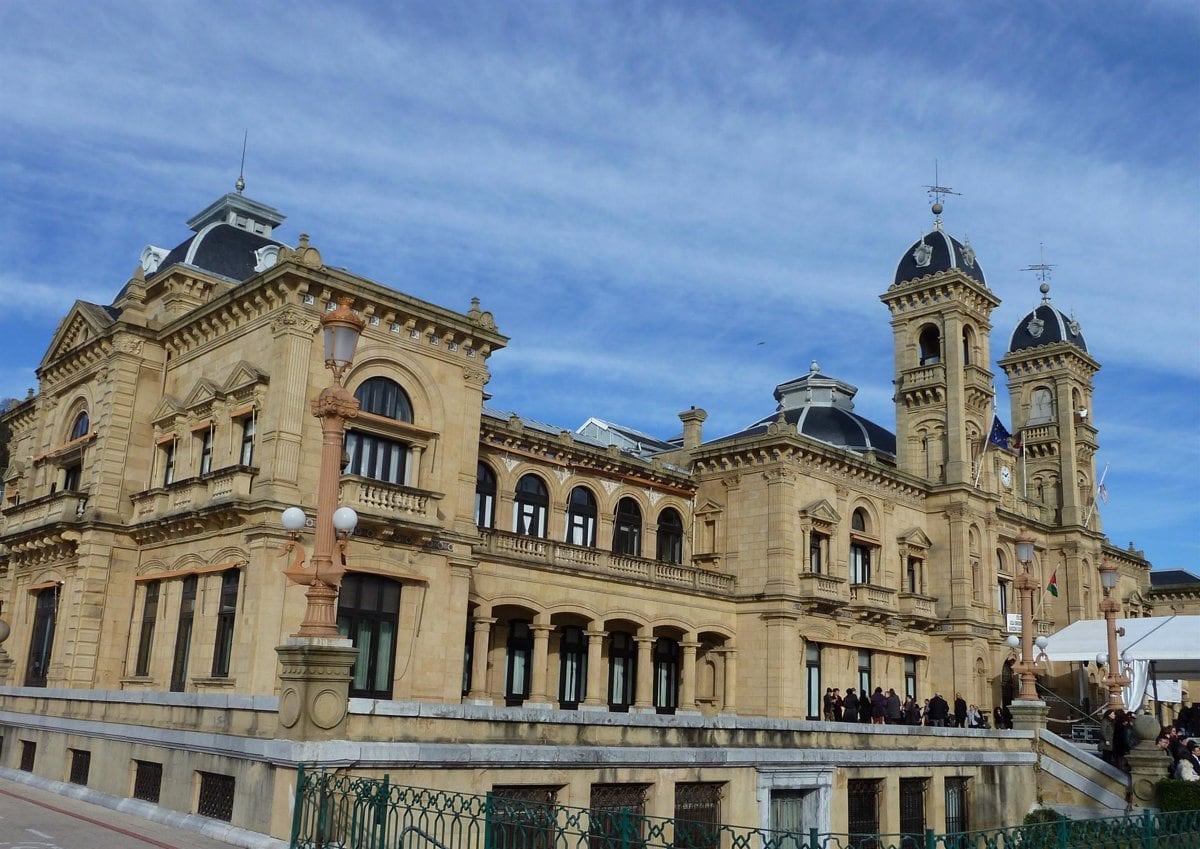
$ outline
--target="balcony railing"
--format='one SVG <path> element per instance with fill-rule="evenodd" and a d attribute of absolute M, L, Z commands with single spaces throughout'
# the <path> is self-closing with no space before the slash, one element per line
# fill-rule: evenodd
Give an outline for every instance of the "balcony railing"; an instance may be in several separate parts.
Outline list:
<path fill-rule="evenodd" d="M 86 491 L 66 490 L 10 506 L 3 510 L 3 531 L 7 534 L 42 525 L 65 522 L 70 523 L 79 522 L 83 517 L 89 495 Z"/>
<path fill-rule="evenodd" d="M 798 591 L 802 600 L 819 606 L 840 606 L 846 603 L 847 598 L 845 578 L 816 573 L 801 573 L 798 577 Z"/>
<path fill-rule="evenodd" d="M 563 566 L 601 575 L 647 582 L 666 587 L 682 587 L 722 594 L 732 594 L 736 583 L 733 576 L 681 564 L 675 564 L 614 553 L 594 548 L 577 546 L 493 529 L 484 531 L 483 550 L 489 554 L 526 560 L 548 567 Z"/>
<path fill-rule="evenodd" d="M 936 599 L 926 596 L 913 593 L 899 593 L 898 598 L 900 615 L 914 619 L 936 620 L 937 616 L 936 609 Z"/>
<path fill-rule="evenodd" d="M 347 475 L 341 478 L 341 504 L 351 507 L 362 514 L 432 526 L 438 525 L 434 503 L 441 496 L 433 492 L 361 477 Z"/>
<path fill-rule="evenodd" d="M 897 613 L 897 606 L 896 601 L 897 593 L 895 589 L 869 584 L 850 584 L 850 604 L 854 607 L 865 608 L 873 612 L 884 613 Z"/>
<path fill-rule="evenodd" d="M 160 516 L 184 512 L 205 506 L 210 503 L 248 497 L 257 469 L 246 466 L 232 466 L 200 476 L 188 478 L 131 495 L 135 521 L 144 521 Z"/>

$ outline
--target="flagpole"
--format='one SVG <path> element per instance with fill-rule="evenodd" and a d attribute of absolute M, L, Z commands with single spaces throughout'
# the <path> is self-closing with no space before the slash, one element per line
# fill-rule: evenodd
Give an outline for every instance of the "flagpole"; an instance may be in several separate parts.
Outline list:
<path fill-rule="evenodd" d="M 1096 507 L 1110 464 L 1106 463 L 1099 482 L 1093 495 L 1091 501 L 1084 525 L 1086 530 L 1089 526 L 1092 515 L 1095 511 Z"/>
<path fill-rule="evenodd" d="M 1028 485 L 1027 476 L 1026 451 L 1023 435 L 1023 431 L 1018 431 L 1020 441 L 1021 451 L 1022 484 L 1023 488 L 1023 499 L 1028 501 L 1027 483 Z"/>

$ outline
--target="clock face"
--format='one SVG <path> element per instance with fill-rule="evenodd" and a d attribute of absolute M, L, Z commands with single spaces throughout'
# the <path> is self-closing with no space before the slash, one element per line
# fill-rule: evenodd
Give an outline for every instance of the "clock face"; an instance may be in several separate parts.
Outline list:
<path fill-rule="evenodd" d="M 1007 466 L 1002 466 L 999 473 L 1001 482 L 1003 486 L 1008 487 L 1011 485 L 1011 469 Z"/>

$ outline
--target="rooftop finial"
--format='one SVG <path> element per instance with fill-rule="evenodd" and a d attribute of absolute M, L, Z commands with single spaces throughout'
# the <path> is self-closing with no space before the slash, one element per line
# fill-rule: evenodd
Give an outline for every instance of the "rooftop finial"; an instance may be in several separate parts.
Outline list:
<path fill-rule="evenodd" d="M 1040 257 L 1042 261 L 1037 264 L 1033 264 L 1020 270 L 1035 272 L 1041 282 L 1039 289 L 1043 297 L 1043 302 L 1047 302 L 1050 300 L 1049 295 L 1050 288 L 1049 284 L 1051 269 L 1056 266 L 1044 262 L 1044 243 L 1039 243 L 1039 249 Z"/>
<path fill-rule="evenodd" d="M 938 163 L 935 158 L 935 180 L 933 185 L 926 185 L 927 192 L 934 200 L 931 209 L 935 217 L 935 229 L 940 230 L 942 222 L 940 217 L 944 207 L 941 200 L 944 195 L 960 195 L 960 193 L 954 191 L 948 187 L 940 186 L 938 178 Z"/>
<path fill-rule="evenodd" d="M 239 171 L 239 176 L 235 183 L 235 188 L 239 195 L 242 193 L 245 187 L 244 172 L 244 166 L 246 149 L 248 137 L 248 128 L 244 133 L 243 147 L 241 161 Z"/>

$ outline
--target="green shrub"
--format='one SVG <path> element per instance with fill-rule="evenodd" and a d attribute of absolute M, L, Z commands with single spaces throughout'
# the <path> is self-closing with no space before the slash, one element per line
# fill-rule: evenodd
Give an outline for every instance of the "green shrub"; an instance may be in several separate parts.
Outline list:
<path fill-rule="evenodd" d="M 1189 811 L 1200 810 L 1200 782 L 1193 782 L 1170 779 L 1164 779 L 1157 783 L 1157 798 L 1160 810 L 1165 812 L 1174 811 Z"/>
<path fill-rule="evenodd" d="M 1023 820 L 1023 824 L 1027 825 L 1057 822 L 1060 819 L 1069 819 L 1053 809 L 1048 807 L 1038 807 L 1026 814 Z"/>

